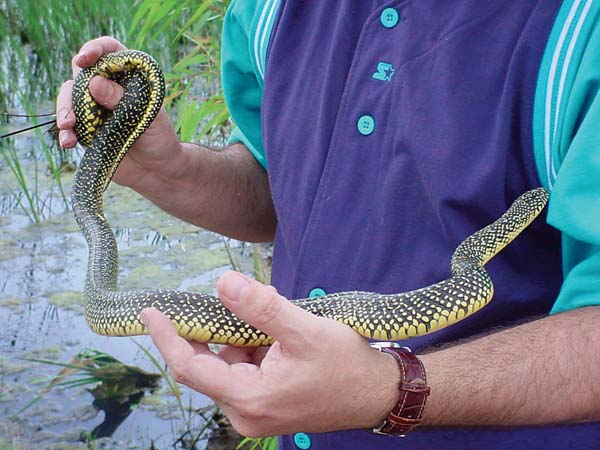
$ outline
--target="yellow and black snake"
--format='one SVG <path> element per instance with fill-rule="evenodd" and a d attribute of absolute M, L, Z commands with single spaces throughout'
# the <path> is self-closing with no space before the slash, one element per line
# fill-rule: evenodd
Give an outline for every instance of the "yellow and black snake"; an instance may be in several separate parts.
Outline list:
<path fill-rule="evenodd" d="M 118 254 L 116 241 L 103 212 L 103 194 L 124 155 L 154 119 L 162 104 L 164 93 L 164 80 L 158 65 L 150 56 L 138 51 L 124 51 L 103 56 L 93 67 L 83 70 L 77 77 L 73 92 L 73 101 L 77 119 L 76 132 L 81 143 L 87 147 L 74 180 L 72 204 L 76 220 L 89 245 L 89 258 L 84 297 L 86 318 L 92 330 L 103 335 L 124 336 L 143 334 L 147 332 L 138 315 L 144 307 L 154 306 L 169 316 L 182 337 L 201 342 L 227 343 L 240 346 L 258 346 L 272 344 L 272 338 L 238 319 L 216 298 L 206 294 L 164 290 L 119 291 L 117 287 L 118 267 Z M 493 297 L 493 284 L 483 266 L 535 219 L 545 206 L 549 195 L 544 189 L 538 188 L 525 193 L 496 221 L 465 239 L 456 249 L 451 260 L 451 278 L 421 289 L 405 293 L 386 295 L 367 292 L 342 292 L 315 298 L 292 300 L 296 305 L 317 315 L 327 317 L 348 325 L 364 337 L 380 340 L 398 340 L 433 332 L 465 318 L 485 306 Z M 88 91 L 88 83 L 95 74 L 115 80 L 125 87 L 124 97 L 112 114 L 94 102 Z"/>

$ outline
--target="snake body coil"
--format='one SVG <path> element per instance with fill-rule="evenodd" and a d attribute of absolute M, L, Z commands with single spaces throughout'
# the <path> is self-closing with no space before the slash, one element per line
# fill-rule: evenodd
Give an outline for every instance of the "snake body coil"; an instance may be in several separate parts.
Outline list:
<path fill-rule="evenodd" d="M 217 298 L 205 294 L 165 290 L 117 291 L 118 255 L 116 240 L 103 212 L 103 194 L 123 157 L 136 140 L 152 122 L 161 107 L 164 94 L 164 80 L 158 65 L 150 56 L 138 51 L 124 51 L 103 56 L 93 67 L 83 70 L 75 80 L 73 99 L 77 121 L 76 132 L 81 143 L 87 147 L 74 181 L 72 204 L 76 220 L 88 243 L 89 257 L 84 296 L 86 320 L 93 331 L 103 335 L 126 336 L 148 333 L 138 317 L 142 308 L 153 306 L 169 316 L 182 337 L 202 342 L 227 343 L 240 346 L 258 346 L 272 344 L 272 338 L 235 317 Z M 485 306 L 493 297 L 493 284 L 483 266 L 535 219 L 545 206 L 548 196 L 544 189 L 538 188 L 525 193 L 496 221 L 465 239 L 455 251 L 451 261 L 452 277 L 427 287 L 406 293 L 387 295 L 365 292 L 342 292 L 315 298 L 292 300 L 296 305 L 317 315 L 327 317 L 349 325 L 364 337 L 382 340 L 399 340 L 432 332 L 463 319 Z M 124 97 L 112 114 L 94 102 L 88 91 L 88 83 L 95 74 L 120 82 L 125 88 Z"/>

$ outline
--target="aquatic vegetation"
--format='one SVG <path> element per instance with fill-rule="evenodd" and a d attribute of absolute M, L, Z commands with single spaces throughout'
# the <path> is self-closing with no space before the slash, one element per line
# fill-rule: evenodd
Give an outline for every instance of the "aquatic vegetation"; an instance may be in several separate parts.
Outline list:
<path fill-rule="evenodd" d="M 0 5 L 0 112 L 22 107 L 19 101 L 25 98 L 34 103 L 36 99 L 52 99 L 68 72 L 70 65 L 70 54 L 78 48 L 82 39 L 105 34 L 125 37 L 127 25 L 132 17 L 131 3 L 119 0 L 108 0 L 101 2 L 66 2 L 58 0 L 48 0 L 41 2 L 34 0 L 1 0 Z"/>
<path fill-rule="evenodd" d="M 162 0 L 79 2 L 20 0 L 0 0 L 0 135 L 47 120 L 43 117 L 8 117 L 2 113 L 53 113 L 54 98 L 63 80 L 70 77 L 70 58 L 85 40 L 102 35 L 114 35 L 130 48 L 138 48 L 153 54 L 166 71 L 168 90 L 165 105 L 182 140 L 217 146 L 223 144 L 230 122 L 219 84 L 219 34 L 228 0 Z M 28 357 L 62 366 L 58 375 L 43 378 L 43 387 L 35 386 L 34 397 L 41 394 L 45 402 L 69 386 L 71 406 L 77 406 L 75 391 L 102 385 L 113 387 L 97 391 L 99 398 L 109 397 L 124 387 L 120 399 L 128 397 L 126 384 L 111 378 L 130 369 L 107 369 L 112 364 L 105 353 L 88 354 L 89 366 L 69 359 L 77 347 L 96 345 L 80 334 L 84 323 L 78 318 L 78 272 L 74 266 L 83 264 L 78 249 L 81 245 L 68 209 L 72 170 L 78 159 L 78 152 L 63 152 L 54 145 L 52 136 L 43 127 L 36 131 L 0 140 L 0 225 L 5 232 L 0 243 L 0 306 L 4 318 L 12 326 L 13 334 L 0 351 L 19 356 L 14 347 L 24 340 L 49 340 L 47 329 L 53 329 L 51 336 L 63 333 L 50 327 L 64 328 L 64 339 L 60 348 L 36 348 Z M 260 279 L 268 281 L 268 248 L 247 246 L 226 240 L 225 250 L 220 237 L 181 223 L 152 208 L 147 201 L 115 185 L 107 194 L 107 209 L 122 218 L 117 234 L 125 268 L 121 282 L 132 287 L 151 284 L 166 286 L 198 287 L 202 291 L 214 289 L 214 279 L 234 262 L 236 269 L 257 274 Z M 144 368 L 150 360 L 166 386 L 170 415 L 173 447 L 186 449 L 203 448 L 208 434 L 221 423 L 218 409 L 213 405 L 197 408 L 186 390 L 181 391 L 155 357 L 142 349 Z M 33 363 L 0 358 L 0 404 L 18 404 L 20 408 L 32 398 L 29 378 Z M 18 450 L 32 447 L 19 438 L 38 423 L 23 416 L 6 428 L 0 419 L 0 450 Z M 146 402 L 167 402 L 162 392 L 143 398 L 139 411 Z M 260 445 L 251 448 L 268 449 L 267 440 L 245 440 L 243 444 Z M 5 383 L 5 375 L 24 373 L 20 383 Z M 77 435 L 81 427 L 72 427 L 63 436 Z M 97 375 L 110 376 L 106 382 L 93 381 Z M 41 408 L 43 422 L 47 414 L 39 402 L 31 411 Z M 159 274 L 150 259 L 161 262 Z M 48 430 L 44 439 L 52 439 L 52 430 Z M 157 448 L 153 441 L 143 448 Z M 17 281 L 16 272 L 24 273 Z M 24 226 L 25 221 L 36 225 Z"/>
<path fill-rule="evenodd" d="M 21 413 L 33 405 L 52 389 L 58 386 L 63 386 L 71 388 L 86 386 L 93 386 L 86 389 L 94 396 L 93 406 L 98 410 L 104 411 L 105 415 L 104 421 L 86 435 L 89 440 L 110 436 L 119 425 L 125 420 L 147 391 L 151 391 L 157 388 L 161 375 L 146 372 L 134 366 L 128 365 L 105 353 L 97 350 L 87 349 L 81 351 L 67 363 L 61 363 L 46 359 L 27 358 L 28 361 L 57 366 L 62 368 L 56 376 L 51 379 L 35 398 L 22 408 L 17 414 Z"/>
<path fill-rule="evenodd" d="M 201 141 L 207 145 L 223 142 L 225 138 L 224 127 L 226 128 L 230 116 L 225 104 L 219 85 L 220 67 L 220 33 L 222 22 L 229 0 L 164 0 L 160 2 L 146 0 L 140 2 L 128 32 L 132 42 L 131 47 L 144 50 L 154 55 L 162 65 L 167 83 L 167 94 L 164 102 L 174 120 L 174 126 L 183 141 Z M 161 48 L 154 45 L 158 41 L 166 44 Z"/>
<path fill-rule="evenodd" d="M 0 0 L 0 127 L 11 125 L 10 130 L 31 125 L 21 117 L 14 119 L 5 113 L 24 113 L 30 115 L 32 125 L 42 119 L 33 113 L 52 112 L 54 99 L 61 83 L 70 76 L 70 59 L 85 40 L 102 35 L 113 35 L 129 47 L 142 49 L 154 55 L 160 62 L 166 73 L 168 89 L 165 105 L 173 118 L 176 130 L 183 141 L 200 141 L 206 145 L 214 145 L 223 142 L 230 117 L 219 88 L 219 37 L 223 16 L 229 1 L 221 0 L 167 0 L 160 2 L 145 0 L 133 3 L 121 0 L 111 0 L 104 2 L 66 2 L 51 0 L 40 3 L 33 0 Z M 51 178 L 64 205 L 68 209 L 68 199 L 61 179 L 62 169 L 75 160 L 71 152 L 64 153 L 51 145 L 39 129 L 35 134 L 39 144 L 34 151 L 24 152 L 21 146 L 18 151 L 12 138 L 0 139 L 0 173 L 6 167 L 13 173 L 16 186 L 12 189 L 20 189 L 19 205 L 30 221 L 37 223 L 50 217 L 52 196 L 47 193 L 47 183 L 41 183 L 42 173 Z M 23 167 L 28 159 L 33 161 L 34 173 L 26 173 Z"/>
<path fill-rule="evenodd" d="M 277 437 L 267 437 L 265 438 L 244 438 L 239 444 L 236 448 L 236 450 L 277 450 Z"/>

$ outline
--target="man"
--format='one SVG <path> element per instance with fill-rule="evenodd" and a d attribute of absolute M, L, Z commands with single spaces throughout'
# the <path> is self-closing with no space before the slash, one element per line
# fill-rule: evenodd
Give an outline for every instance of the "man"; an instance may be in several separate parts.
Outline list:
<path fill-rule="evenodd" d="M 270 349 L 249 350 L 226 347 L 216 356 L 207 347 L 178 338 L 168 320 L 155 310 L 144 311 L 143 318 L 176 379 L 212 397 L 243 435 L 283 435 L 280 448 L 321 449 L 455 449 L 591 449 L 600 446 L 600 351 L 599 304 L 600 244 L 600 160 L 597 156 L 600 116 L 600 2 L 554 0 L 418 2 L 344 0 L 328 2 L 242 0 L 231 3 L 223 34 L 223 84 L 236 127 L 229 146 L 220 153 L 178 141 L 163 111 L 120 166 L 114 180 L 141 193 L 168 212 L 203 227 L 245 240 L 275 240 L 273 283 L 279 292 L 233 272 L 225 275 L 218 282 L 219 297 L 233 313 L 278 339 Z M 433 334 L 403 342 L 420 356 L 431 391 L 419 426 L 403 439 L 369 434 L 395 410 L 410 424 L 399 400 L 405 394 L 398 387 L 408 370 L 343 325 L 307 314 L 284 300 L 354 289 L 390 293 L 414 289 L 448 277 L 448 260 L 460 240 L 500 215 L 519 194 L 541 184 L 552 190 L 547 225 L 541 219 L 488 265 L 497 288 L 493 302 L 471 318 Z M 91 65 L 101 54 L 124 48 L 110 37 L 87 42 L 73 60 L 74 70 Z M 62 147 L 75 145 L 68 81 L 58 99 L 58 120 Z M 96 78 L 89 88 L 101 104 L 114 108 L 121 88 Z"/>

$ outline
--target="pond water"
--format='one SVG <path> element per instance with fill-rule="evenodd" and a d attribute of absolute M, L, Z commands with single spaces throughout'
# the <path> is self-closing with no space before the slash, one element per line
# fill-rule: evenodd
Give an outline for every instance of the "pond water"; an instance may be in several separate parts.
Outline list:
<path fill-rule="evenodd" d="M 46 393 L 45 387 L 63 368 L 33 361 L 38 358 L 66 364 L 84 349 L 94 349 L 108 354 L 127 364 L 155 373 L 160 371 L 140 346 L 160 358 L 147 337 L 127 338 L 109 338 L 94 335 L 83 320 L 81 303 L 87 257 L 86 245 L 70 213 L 56 192 L 55 183 L 40 162 L 21 159 L 27 179 L 38 178 L 37 197 L 45 209 L 44 220 L 34 225 L 19 204 L 26 204 L 23 195 L 6 163 L 0 160 L 0 327 L 0 449 L 63 449 L 89 448 L 79 439 L 104 421 L 106 415 L 92 407 L 93 396 L 83 387 L 55 387 Z M 107 216 L 116 233 L 121 255 L 120 288 L 174 288 L 213 293 L 219 275 L 230 269 L 232 259 L 243 271 L 250 271 L 249 248 L 245 245 L 181 222 L 169 216 L 133 192 L 113 184 L 105 195 Z M 149 449 L 184 448 L 176 440 L 189 429 L 201 430 L 206 419 L 195 411 L 210 406 L 210 399 L 182 388 L 182 403 L 186 409 L 185 418 L 175 396 L 163 379 L 158 389 L 145 395 L 139 404 L 109 438 L 103 439 L 101 448 L 130 449 Z M 36 145 L 37 139 L 34 133 L 15 137 L 16 150 L 23 153 Z M 67 196 L 73 175 L 67 172 L 61 177 Z M 20 411 L 43 392 L 42 398 Z M 205 436 L 197 448 L 205 448 Z"/>

